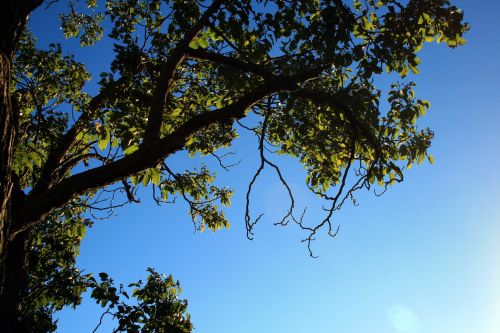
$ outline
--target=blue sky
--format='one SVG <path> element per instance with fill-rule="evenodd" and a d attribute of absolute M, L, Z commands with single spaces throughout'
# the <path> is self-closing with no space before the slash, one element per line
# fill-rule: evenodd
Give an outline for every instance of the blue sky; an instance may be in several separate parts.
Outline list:
<path fill-rule="evenodd" d="M 233 187 L 236 191 L 232 206 L 227 212 L 232 224 L 231 229 L 217 232 L 194 233 L 184 205 L 158 207 L 144 194 L 141 205 L 132 205 L 119 210 L 110 220 L 97 222 L 83 242 L 79 266 L 89 272 L 107 271 L 118 283 L 129 283 L 145 276 L 147 267 L 153 267 L 180 280 L 197 332 L 239 333 L 262 332 L 285 333 L 326 332 L 359 333 L 500 333 L 500 105 L 499 101 L 500 3 L 495 0 L 454 1 L 464 12 L 471 26 L 466 47 L 452 50 L 440 45 L 428 45 L 419 55 L 422 60 L 421 74 L 413 78 L 418 96 L 430 100 L 432 107 L 422 123 L 431 126 L 437 135 L 430 150 L 437 160 L 434 165 L 425 164 L 407 171 L 405 182 L 394 187 L 381 197 L 368 193 L 358 194 L 359 206 L 346 205 L 334 220 L 342 226 L 339 235 L 334 240 L 324 235 L 313 244 L 317 259 L 310 258 L 301 240 L 305 235 L 293 225 L 283 229 L 271 224 L 286 207 L 286 196 L 270 169 L 259 182 L 253 197 L 253 212 L 266 214 L 256 229 L 254 241 L 246 240 L 244 224 L 244 195 L 253 170 L 257 168 L 255 139 L 245 135 L 234 144 L 242 163 L 230 173 L 218 169 L 219 183 Z M 308 206 L 310 222 L 319 219 L 320 207 L 316 197 L 308 194 L 303 184 L 303 169 L 296 161 L 274 158 L 280 164 L 295 193 L 299 208 Z M 91 332 L 97 323 L 101 309 L 89 300 L 76 310 L 64 310 L 59 317 L 60 332 Z M 34 15 L 30 24 L 39 36 L 41 47 L 60 37 L 54 13 L 39 11 Z M 77 58 L 88 64 L 91 71 L 103 70 L 111 51 L 94 48 L 77 52 Z M 179 171 L 188 163 L 180 156 L 176 163 Z M 76 47 L 77 41 L 67 41 L 68 49 Z M 99 331 L 106 333 L 109 322 Z"/>

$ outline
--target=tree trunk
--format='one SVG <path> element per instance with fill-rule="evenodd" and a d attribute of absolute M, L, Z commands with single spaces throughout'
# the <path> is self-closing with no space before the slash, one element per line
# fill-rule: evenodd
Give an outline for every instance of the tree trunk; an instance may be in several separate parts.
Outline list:
<path fill-rule="evenodd" d="M 11 240 L 11 233 L 14 226 L 13 208 L 15 203 L 13 197 L 12 159 L 16 124 L 16 116 L 11 105 L 10 90 L 12 59 L 11 54 L 0 53 L 0 133 L 1 137 L 0 150 L 1 155 L 0 164 L 0 285 L 0 332 L 10 333 L 20 331 L 18 324 L 17 316 L 21 301 L 20 295 L 26 281 L 26 261 L 27 246 L 25 237 L 21 237 Z"/>
<path fill-rule="evenodd" d="M 11 325 L 9 317 L 12 317 L 12 307 L 16 302 L 11 295 L 12 291 L 9 282 L 12 278 L 7 262 L 10 261 L 8 257 L 9 239 L 9 235 L 12 224 L 12 191 L 13 185 L 11 173 L 12 157 L 12 150 L 14 138 L 13 114 L 10 96 L 11 62 L 11 55 L 2 52 L 0 55 L 0 136 L 0 152 L 1 156 L 0 165 L 0 331 L 4 332 L 8 332 Z"/>
<path fill-rule="evenodd" d="M 2 280 L 0 298 L 0 332 L 5 333 L 24 332 L 18 318 L 22 311 L 21 306 L 21 295 L 26 286 L 27 280 L 27 255 L 28 245 L 27 236 L 21 236 L 16 238 L 12 241 L 7 243 L 7 246 L 3 249 L 1 267 L 2 272 L 1 275 Z"/>
<path fill-rule="evenodd" d="M 15 194 L 20 194 L 20 189 L 14 187 L 14 183 L 12 171 L 12 163 L 17 125 L 17 115 L 13 107 L 10 94 L 11 92 L 12 66 L 16 47 L 27 20 L 28 14 L 42 2 L 34 1 L 0 0 L 0 7 L 0 333 L 22 332 L 17 319 L 19 313 L 21 301 L 21 293 L 27 283 L 27 256 L 28 236 L 24 235 L 15 238 L 11 237 L 12 231 L 16 227 L 15 212 L 15 207 L 22 203 L 22 196 Z"/>

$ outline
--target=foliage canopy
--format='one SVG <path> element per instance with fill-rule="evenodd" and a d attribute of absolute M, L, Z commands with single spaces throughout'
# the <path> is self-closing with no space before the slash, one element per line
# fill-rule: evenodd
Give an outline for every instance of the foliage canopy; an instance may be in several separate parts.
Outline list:
<path fill-rule="evenodd" d="M 105 32 L 114 43 L 114 57 L 107 72 L 100 73 L 98 94 L 90 95 L 84 85 L 93 78 L 83 65 L 57 43 L 44 50 L 36 46 L 36 31 L 24 30 L 14 50 L 10 96 L 17 119 L 11 169 L 19 196 L 13 216 L 17 221 L 11 235 L 28 235 L 28 283 L 21 289 L 22 309 L 17 315 L 29 331 L 55 331 L 52 314 L 66 305 L 78 306 L 83 291 L 92 288 L 92 297 L 117 319 L 116 331 L 187 332 L 193 328 L 185 312 L 187 303 L 177 298 L 178 284 L 170 277 L 163 277 L 151 269 L 146 283 L 133 284 L 136 303 L 126 304 L 127 288 L 117 288 L 104 272 L 98 279 L 74 267 L 81 239 L 93 223 L 89 210 L 110 209 L 135 201 L 138 187 L 153 187 L 155 201 L 170 203 L 176 195 L 187 202 L 193 223 L 198 230 L 224 228 L 230 226 L 221 207 L 229 205 L 233 190 L 215 185 L 215 173 L 204 166 L 193 170 L 176 170 L 170 161 L 173 155 L 184 150 L 198 159 L 215 158 L 225 167 L 223 156 L 218 154 L 221 148 L 229 147 L 240 131 L 252 131 L 259 139 L 259 168 L 249 178 L 245 219 L 249 238 L 260 216 L 252 217 L 249 203 L 253 184 L 265 166 L 273 169 L 290 195 L 290 209 L 278 224 L 295 223 L 305 231 L 308 248 L 318 232 L 337 233 L 330 217 L 358 190 L 389 186 L 402 181 L 404 169 L 433 157 L 427 153 L 433 132 L 416 124 L 430 106 L 428 101 L 416 97 L 413 83 L 403 78 L 420 72 L 417 54 L 425 43 L 435 41 L 454 47 L 464 44 L 463 34 L 468 30 L 461 11 L 447 0 L 367 1 L 316 0 L 304 1 L 270 0 L 211 1 L 127 0 L 108 0 L 105 5 L 89 0 L 84 3 L 69 2 L 69 11 L 59 16 L 65 38 L 78 37 L 82 47 L 97 47 Z M 330 205 L 323 220 L 311 225 L 295 212 L 293 195 L 278 166 L 271 161 L 271 153 L 283 154 L 296 158 L 307 170 L 306 186 Z M 377 87 L 374 80 L 383 73 L 401 77 L 388 87 Z M 253 126 L 242 123 L 246 117 Z"/>

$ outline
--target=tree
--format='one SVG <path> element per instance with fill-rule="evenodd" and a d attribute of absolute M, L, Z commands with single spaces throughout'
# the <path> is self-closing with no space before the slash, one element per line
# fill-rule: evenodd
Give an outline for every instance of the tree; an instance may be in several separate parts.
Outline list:
<path fill-rule="evenodd" d="M 425 42 L 438 41 L 454 47 L 464 44 L 463 34 L 468 30 L 461 11 L 446 0 L 368 0 L 349 3 L 338 0 L 289 1 L 285 0 L 250 0 L 230 1 L 108 0 L 104 10 L 93 0 L 80 4 L 70 1 L 68 12 L 61 15 L 61 26 L 66 37 L 79 37 L 82 46 L 93 46 L 103 35 L 102 21 L 109 23 L 115 56 L 109 71 L 100 75 L 98 94 L 91 95 L 83 88 L 91 74 L 57 43 L 44 50 L 36 47 L 36 33 L 26 28 L 30 13 L 44 4 L 43 0 L 3 0 L 0 5 L 0 72 L 1 152 L 0 175 L 0 331 L 9 332 L 55 330 L 51 314 L 66 305 L 78 306 L 83 291 L 91 287 L 93 296 L 119 321 L 119 330 L 170 331 L 188 332 L 191 328 L 185 302 L 177 298 L 177 283 L 151 270 L 147 283 L 132 284 L 138 305 L 128 305 L 122 300 L 129 297 L 125 287 L 116 288 L 104 272 L 98 279 L 81 273 L 74 264 L 84 230 L 92 225 L 89 209 L 109 209 L 135 201 L 138 186 L 151 186 L 156 202 L 170 202 L 176 194 L 188 203 L 190 216 L 197 230 L 223 228 L 229 225 L 220 206 L 229 206 L 232 190 L 214 185 L 214 172 L 205 167 L 194 170 L 176 171 L 169 158 L 183 150 L 197 158 L 214 157 L 226 168 L 218 149 L 230 146 L 239 131 L 248 130 L 258 136 L 260 165 L 249 182 L 245 219 L 249 238 L 260 217 L 251 217 L 250 198 L 253 184 L 265 166 L 274 170 L 291 197 L 289 211 L 278 224 L 295 223 L 307 233 L 305 240 L 308 246 L 320 230 L 336 235 L 330 216 L 357 191 L 379 185 L 384 189 L 403 180 L 403 170 L 432 157 L 427 153 L 433 134 L 430 129 L 420 129 L 415 122 L 429 107 L 429 102 L 415 98 L 414 84 L 405 80 L 392 84 L 386 95 L 373 83 L 378 74 L 396 72 L 403 78 L 411 72 L 418 74 L 418 53 Z M 306 187 L 330 204 L 323 221 L 310 225 L 295 211 L 293 195 L 278 166 L 269 157 L 273 152 L 294 157 L 307 169 Z"/>

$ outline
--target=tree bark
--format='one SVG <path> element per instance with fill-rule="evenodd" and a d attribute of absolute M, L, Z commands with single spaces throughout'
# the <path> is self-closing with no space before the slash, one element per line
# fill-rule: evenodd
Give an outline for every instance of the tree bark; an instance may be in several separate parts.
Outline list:
<path fill-rule="evenodd" d="M 15 135 L 14 113 L 13 113 L 10 95 L 11 63 L 12 55 L 2 51 L 0 54 L 0 133 L 1 137 L 0 150 L 1 155 L 0 168 L 0 331 L 5 332 L 12 332 L 17 323 L 15 312 L 20 300 L 16 296 L 20 291 L 17 286 L 12 285 L 16 275 L 12 269 L 11 265 L 13 260 L 14 249 L 10 249 L 11 245 L 9 239 L 13 221 L 12 212 L 12 197 L 13 183 L 11 171 L 12 164 L 13 146 Z"/>
<path fill-rule="evenodd" d="M 1 272 L 2 280 L 0 298 L 0 332 L 6 333 L 23 332 L 22 324 L 19 320 L 19 316 L 22 311 L 21 306 L 22 299 L 21 295 L 26 286 L 27 280 L 27 268 L 28 262 L 27 257 L 29 241 L 26 233 L 21 236 L 16 237 L 13 241 L 8 242 L 6 247 L 2 251 L 3 258 L 1 264 L 2 274 Z"/>
<path fill-rule="evenodd" d="M 23 200 L 23 193 L 15 187 L 12 170 L 12 165 L 15 143 L 17 124 L 17 115 L 13 107 L 10 92 L 11 94 L 12 66 L 16 47 L 31 11 L 41 4 L 44 0 L 1 0 L 0 5 L 0 333 L 22 332 L 18 319 L 21 302 L 21 293 L 27 282 L 27 254 L 29 234 L 21 235 L 15 239 L 11 237 L 14 229 L 19 227 L 20 221 L 16 220 L 15 208 L 20 206 Z"/>
<path fill-rule="evenodd" d="M 0 149 L 1 153 L 0 170 L 0 290 L 0 332 L 19 332 L 17 314 L 21 301 L 20 295 L 26 279 L 26 254 L 27 246 L 25 237 L 23 236 L 11 241 L 10 237 L 14 226 L 14 214 L 13 209 L 15 205 L 13 195 L 14 186 L 11 169 L 15 136 L 16 115 L 13 111 L 10 95 L 11 58 L 3 52 L 0 56 L 0 128 L 1 138 Z"/>

